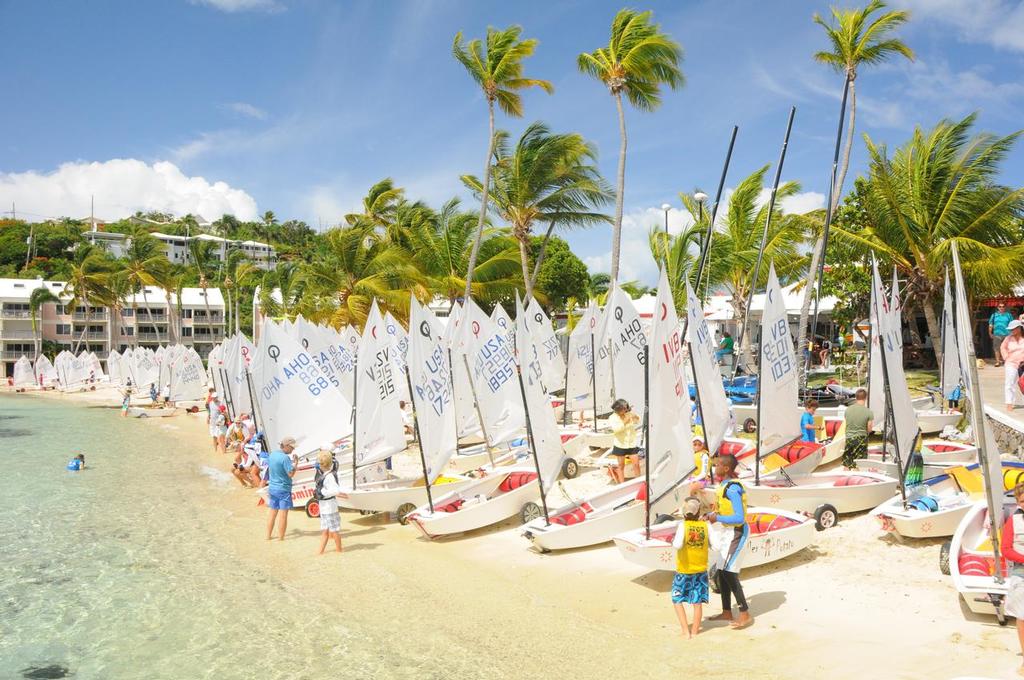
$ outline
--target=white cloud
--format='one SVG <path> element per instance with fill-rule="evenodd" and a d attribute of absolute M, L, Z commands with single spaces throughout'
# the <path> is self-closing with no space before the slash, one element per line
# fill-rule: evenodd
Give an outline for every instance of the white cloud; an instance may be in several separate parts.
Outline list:
<path fill-rule="evenodd" d="M 72 162 L 61 164 L 56 171 L 44 174 L 31 171 L 19 173 L 0 173 L 0 205 L 16 204 L 18 210 L 35 219 L 42 217 L 83 217 L 89 214 L 91 197 L 95 198 L 95 217 L 109 220 L 127 217 L 137 211 L 158 211 L 181 215 L 192 213 L 212 220 L 229 213 L 242 220 L 256 219 L 258 212 L 255 199 L 243 190 L 234 188 L 222 181 L 211 182 L 200 176 L 187 176 L 172 162 L 156 162 L 151 165 L 137 159 L 114 159 L 103 162 Z"/>
<path fill-rule="evenodd" d="M 244 117 L 259 120 L 265 120 L 268 116 L 267 112 L 251 104 L 244 102 L 233 102 L 223 106 L 225 108 Z"/>
<path fill-rule="evenodd" d="M 275 0 L 189 0 L 192 5 L 205 5 L 224 12 L 230 13 L 246 11 L 263 11 L 274 12 L 283 10 L 284 6 Z"/>
<path fill-rule="evenodd" d="M 802 214 L 816 210 L 821 209 L 825 207 L 825 195 L 817 192 L 801 192 L 792 196 L 784 198 L 779 202 L 780 208 L 784 214 Z"/>
<path fill-rule="evenodd" d="M 913 20 L 927 19 L 952 26 L 963 41 L 988 44 L 994 47 L 1014 51 L 1024 51 L 1024 4 L 1002 0 L 972 0 L 968 2 L 961 0 L 897 0 L 895 4 L 911 11 Z"/>

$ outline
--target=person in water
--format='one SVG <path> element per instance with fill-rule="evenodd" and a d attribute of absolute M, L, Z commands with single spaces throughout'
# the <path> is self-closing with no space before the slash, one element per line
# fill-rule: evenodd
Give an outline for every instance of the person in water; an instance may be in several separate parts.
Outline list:
<path fill-rule="evenodd" d="M 72 459 L 68 462 L 66 469 L 70 471 L 80 471 L 85 469 L 85 459 L 84 454 L 79 453 Z"/>
<path fill-rule="evenodd" d="M 722 601 L 722 613 L 710 619 L 730 621 L 733 629 L 744 629 L 753 623 L 739 578 L 742 561 L 742 551 L 749 537 L 749 527 L 746 521 L 745 489 L 737 477 L 737 459 L 733 454 L 717 456 L 714 460 L 714 473 L 720 484 L 716 491 L 718 511 L 707 514 L 707 521 L 713 525 L 717 572 L 716 577 Z M 739 612 L 738 617 L 734 618 L 731 607 L 732 597 L 735 597 Z"/>
<path fill-rule="evenodd" d="M 682 629 L 682 635 L 688 639 L 695 637 L 701 631 L 702 611 L 703 605 L 709 602 L 708 560 L 709 550 L 709 532 L 708 523 L 700 518 L 701 502 L 698 498 L 690 497 L 683 502 L 684 520 L 679 523 L 672 544 L 676 554 L 676 574 L 673 580 L 671 598 Z M 688 622 L 684 604 L 691 604 L 693 608 L 693 624 Z"/>
<path fill-rule="evenodd" d="M 815 414 L 820 404 L 815 399 L 808 399 L 805 404 L 805 412 L 802 414 L 800 422 L 801 432 L 801 440 L 809 442 L 816 442 L 816 436 L 817 426 L 815 423 Z"/>
<path fill-rule="evenodd" d="M 631 411 L 631 405 L 625 399 L 616 399 L 612 406 L 613 414 L 607 419 L 613 435 L 613 445 L 611 453 L 618 459 L 618 465 L 608 469 L 614 483 L 618 484 L 625 481 L 625 472 L 626 458 L 637 454 L 638 450 L 637 441 L 638 436 L 637 427 L 639 423 L 639 417 Z"/>
<path fill-rule="evenodd" d="M 278 536 L 280 540 L 284 540 L 287 528 L 288 512 L 293 506 L 292 499 L 292 480 L 297 469 L 297 458 L 294 453 L 296 446 L 296 441 L 294 437 L 284 437 L 279 444 L 280 448 L 272 452 L 268 459 L 268 492 L 267 497 L 270 513 L 267 529 L 267 540 L 272 540 L 275 523 L 280 515 L 278 526 Z"/>

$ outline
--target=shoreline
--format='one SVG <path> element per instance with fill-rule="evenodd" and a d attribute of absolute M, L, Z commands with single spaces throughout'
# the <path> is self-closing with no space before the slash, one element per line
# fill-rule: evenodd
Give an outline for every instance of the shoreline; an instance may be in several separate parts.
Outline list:
<path fill-rule="evenodd" d="M 289 537 L 283 542 L 264 540 L 266 512 L 229 474 L 230 457 L 212 452 L 201 412 L 193 421 L 181 414 L 138 422 L 176 440 L 173 454 L 183 456 L 196 473 L 185 501 L 196 504 L 199 518 L 239 564 L 277 582 L 315 609 L 317 604 L 337 602 L 338 623 L 365 628 L 380 645 L 383 658 L 394 644 L 421 664 L 379 677 L 445 677 L 442 649 L 480 658 L 479 677 L 507 677 L 511 670 L 541 674 L 613 673 L 623 677 L 701 672 L 714 674 L 755 673 L 757 677 L 947 677 L 982 674 L 1011 678 L 1019 664 L 1014 629 L 966 614 L 949 579 L 938 571 L 938 540 L 898 542 L 884 536 L 865 515 L 842 518 L 838 527 L 818 534 L 810 548 L 780 562 L 742 571 L 742 579 L 756 624 L 740 632 L 709 622 L 694 641 L 681 640 L 668 595 L 672 572 L 648 572 L 623 560 L 611 545 L 543 556 L 528 549 L 514 520 L 461 537 L 432 542 L 384 517 L 342 512 L 343 554 L 316 555 L 320 523 L 297 510 L 289 515 Z M 110 405 L 111 417 L 120 417 L 112 389 L 83 393 L 27 392 L 80 405 Z M 705 616 L 719 612 L 718 598 L 713 594 Z M 222 472 L 226 480 L 203 473 L 203 467 Z"/>

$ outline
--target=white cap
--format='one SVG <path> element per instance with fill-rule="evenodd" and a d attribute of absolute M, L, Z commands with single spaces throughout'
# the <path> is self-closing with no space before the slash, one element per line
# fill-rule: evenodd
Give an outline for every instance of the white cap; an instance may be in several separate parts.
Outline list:
<path fill-rule="evenodd" d="M 1012 320 L 1007 326 L 1007 330 L 1012 330 L 1016 328 L 1024 328 L 1024 324 L 1019 320 Z"/>

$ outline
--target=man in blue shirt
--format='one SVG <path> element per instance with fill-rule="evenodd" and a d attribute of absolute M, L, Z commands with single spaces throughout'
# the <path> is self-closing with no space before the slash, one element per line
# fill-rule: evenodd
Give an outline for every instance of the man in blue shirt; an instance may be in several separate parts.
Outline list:
<path fill-rule="evenodd" d="M 816 425 L 814 419 L 815 413 L 819 405 L 816 400 L 810 399 L 805 404 L 805 412 L 802 414 L 800 423 L 802 436 L 801 437 L 802 441 L 812 442 L 816 442 Z"/>
<path fill-rule="evenodd" d="M 297 459 L 294 453 L 297 441 L 292 437 L 286 437 L 280 441 L 280 448 L 272 452 L 267 460 L 268 472 L 268 480 L 267 499 L 270 515 L 267 530 L 267 540 L 272 540 L 274 527 L 280 511 L 281 520 L 278 527 L 278 536 L 280 540 L 284 540 L 287 527 L 288 511 L 293 507 L 292 500 L 292 480 L 297 469 Z"/>
<path fill-rule="evenodd" d="M 990 316 L 989 323 L 989 333 L 993 343 L 993 350 L 995 357 L 995 366 L 1002 366 L 1000 350 L 1003 341 L 1009 333 L 1007 326 L 1014 318 L 1012 314 L 1006 310 L 1006 303 L 998 303 L 996 311 Z"/>

